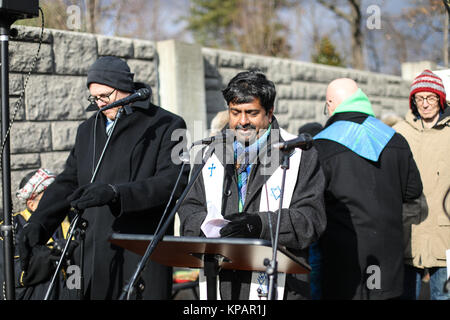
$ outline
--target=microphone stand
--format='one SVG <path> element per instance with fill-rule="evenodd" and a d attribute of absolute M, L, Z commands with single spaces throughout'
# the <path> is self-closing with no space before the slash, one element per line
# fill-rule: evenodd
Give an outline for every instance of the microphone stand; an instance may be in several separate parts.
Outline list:
<path fill-rule="evenodd" d="M 87 226 L 86 221 L 81 218 L 83 211 L 81 211 L 74 209 L 75 214 L 76 214 L 70 225 L 66 243 L 62 252 L 55 271 L 52 277 L 51 282 L 47 290 L 44 300 L 48 300 L 56 282 L 56 279 L 62 267 L 64 258 L 66 257 L 68 249 L 75 233 L 77 228 L 79 228 L 80 240 L 80 244 L 81 248 L 80 253 L 82 255 L 81 259 L 82 265 L 80 265 L 80 270 L 81 274 L 80 278 L 80 282 L 79 297 L 81 301 L 84 297 L 83 271 L 84 263 L 84 246 L 85 230 Z M 99 169 L 101 163 L 110 141 L 117 123 L 121 117 L 123 113 L 124 108 L 120 108 L 118 111 L 109 135 L 106 142 L 101 155 L 98 161 L 95 169 L 91 178 L 90 183 L 94 181 Z M 82 219 L 81 227 L 77 226 Z"/>
<path fill-rule="evenodd" d="M 286 176 L 286 172 L 289 168 L 290 150 L 282 150 L 283 154 L 283 159 L 281 167 L 283 170 L 281 186 L 279 205 L 279 210 L 277 218 L 277 222 L 275 234 L 275 239 L 272 246 L 272 260 L 267 259 L 269 258 L 264 259 L 264 264 L 266 267 L 266 273 L 269 277 L 269 281 L 268 300 L 276 300 L 277 274 L 277 251 L 280 228 L 280 225 L 285 186 Z"/>
<path fill-rule="evenodd" d="M 1 235 L 4 239 L 3 244 L 4 251 L 3 256 L 5 264 L 3 272 L 6 289 L 5 292 L 5 299 L 10 300 L 15 300 L 14 265 L 14 247 L 12 217 L 11 183 L 10 152 L 10 139 L 8 136 L 4 142 L 2 153 L 2 175 L 3 207 L 3 225 L 0 227 Z M 9 58 L 8 47 L 11 24 L 16 20 L 14 16 L 10 16 L 2 12 L 0 15 L 0 60 L 1 68 L 0 72 L 1 102 L 1 138 L 2 142 L 7 135 L 10 120 L 9 117 Z"/>
<path fill-rule="evenodd" d="M 188 184 L 172 210 L 169 215 L 164 224 L 159 231 L 155 232 L 155 234 L 149 245 L 148 245 L 145 253 L 140 261 L 136 270 L 128 284 L 124 286 L 123 291 L 118 300 L 129 300 L 134 289 L 136 283 L 140 275 L 144 269 L 147 264 L 150 257 L 156 247 L 162 239 L 175 215 L 178 210 L 189 192 L 200 174 L 205 164 L 207 159 L 211 156 L 215 149 L 213 146 L 212 148 L 208 149 L 209 152 L 202 158 L 202 162 L 195 172 L 191 175 L 190 180 Z M 179 181 L 178 179 L 172 192 L 173 194 L 177 187 Z M 183 161 L 182 169 L 187 162 Z M 169 206 L 170 200 L 169 199 L 169 203 L 166 207 L 166 211 Z M 166 214 L 164 213 L 160 223 Z M 181 170 L 179 178 L 181 176 Z"/>

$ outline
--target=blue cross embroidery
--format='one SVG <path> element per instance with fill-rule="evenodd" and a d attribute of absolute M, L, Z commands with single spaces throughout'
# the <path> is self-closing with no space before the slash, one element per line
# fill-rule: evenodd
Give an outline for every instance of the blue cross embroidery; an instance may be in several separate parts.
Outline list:
<path fill-rule="evenodd" d="M 277 188 L 271 188 L 271 191 L 276 201 L 277 200 L 278 200 L 281 195 L 281 190 L 279 186 L 275 187 Z"/>
<path fill-rule="evenodd" d="M 211 170 L 210 177 L 212 176 L 214 168 L 215 169 L 217 168 L 213 165 L 215 164 L 213 163 L 210 165 L 212 166 L 207 169 Z"/>

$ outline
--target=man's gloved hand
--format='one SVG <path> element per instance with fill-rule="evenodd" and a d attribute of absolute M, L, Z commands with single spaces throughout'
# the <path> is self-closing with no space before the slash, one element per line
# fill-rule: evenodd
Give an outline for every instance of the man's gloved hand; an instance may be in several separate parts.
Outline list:
<path fill-rule="evenodd" d="M 48 247 L 52 247 L 51 252 L 52 255 L 60 257 L 65 247 L 66 243 L 67 240 L 65 240 L 59 239 L 55 241 L 47 244 Z M 79 244 L 79 240 L 77 240 L 74 238 L 72 238 L 66 251 L 65 260 L 65 262 L 70 261 L 73 257 L 73 253 L 76 248 Z"/>
<path fill-rule="evenodd" d="M 258 214 L 248 214 L 243 212 L 230 215 L 224 218 L 231 221 L 220 230 L 221 237 L 227 237 L 250 238 L 259 238 L 262 230 L 262 224 L 261 219 Z"/>
<path fill-rule="evenodd" d="M 23 228 L 20 232 L 18 236 L 18 247 L 19 251 L 22 270 L 26 271 L 28 268 L 30 259 L 32 255 L 32 248 L 39 244 L 45 243 L 46 239 L 46 233 L 44 229 L 41 225 L 37 223 L 30 222 L 25 224 Z"/>
<path fill-rule="evenodd" d="M 91 183 L 80 187 L 71 194 L 67 199 L 70 203 L 72 207 L 79 210 L 83 210 L 87 208 L 94 207 L 102 206 L 117 201 L 119 196 L 117 188 L 110 184 L 102 183 Z"/>

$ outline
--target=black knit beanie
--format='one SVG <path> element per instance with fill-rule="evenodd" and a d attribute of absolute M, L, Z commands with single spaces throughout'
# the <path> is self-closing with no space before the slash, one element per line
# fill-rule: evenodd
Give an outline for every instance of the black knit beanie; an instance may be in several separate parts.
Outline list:
<path fill-rule="evenodd" d="M 133 82 L 134 74 L 130 72 L 130 69 L 127 63 L 123 60 L 119 58 L 112 56 L 103 56 L 98 59 L 92 65 L 88 71 L 87 78 L 87 88 L 92 83 L 97 83 L 106 85 L 124 92 L 133 92 L 134 90 Z"/>

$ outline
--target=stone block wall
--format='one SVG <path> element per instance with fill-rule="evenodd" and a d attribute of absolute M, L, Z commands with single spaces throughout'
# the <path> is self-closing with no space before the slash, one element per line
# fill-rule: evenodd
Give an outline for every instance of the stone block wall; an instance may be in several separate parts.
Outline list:
<path fill-rule="evenodd" d="M 192 44 L 149 41 L 46 29 L 36 69 L 31 75 L 27 84 L 23 102 L 17 110 L 11 133 L 11 165 L 12 191 L 16 190 L 22 177 L 27 173 L 40 167 L 45 167 L 59 173 L 63 168 L 67 157 L 74 143 L 77 127 L 93 113 L 86 113 L 88 91 L 85 84 L 88 67 L 100 56 L 115 55 L 127 61 L 136 80 L 150 84 L 153 91 L 152 102 L 184 117 L 190 129 L 195 127 L 195 121 L 203 123 L 201 131 L 209 128 L 212 118 L 226 107 L 221 92 L 232 77 L 241 71 L 252 68 L 259 68 L 275 83 L 277 91 L 275 114 L 282 126 L 292 133 L 296 133 L 299 126 L 313 120 L 325 124 L 326 118 L 323 114 L 327 82 L 339 77 L 349 77 L 355 79 L 371 100 L 377 116 L 392 112 L 402 115 L 406 112 L 409 84 L 399 77 L 283 59 L 205 48 Z M 38 48 L 40 28 L 18 26 L 19 35 L 9 41 L 10 77 L 10 115 L 14 113 L 16 103 L 23 89 L 32 60 Z M 22 208 L 12 194 L 14 210 Z"/>
<path fill-rule="evenodd" d="M 93 114 L 84 112 L 88 104 L 87 98 L 89 94 L 86 85 L 87 68 L 100 56 L 111 55 L 119 56 L 128 62 L 131 71 L 135 73 L 134 80 L 148 83 L 152 88 L 154 94 L 152 99 L 155 104 L 159 104 L 156 50 L 155 42 L 56 30 L 45 29 L 38 61 L 26 85 L 23 103 L 18 106 L 10 137 L 11 153 L 11 189 L 15 192 L 23 175 L 42 166 L 58 173 L 62 171 L 67 157 L 74 143 L 77 129 L 80 123 Z M 39 45 L 40 28 L 13 26 L 18 29 L 18 36 L 9 40 L 10 115 L 11 119 L 18 99 L 22 91 L 35 54 Z M 15 210 L 22 208 L 13 195 L 13 206 Z"/>
<path fill-rule="evenodd" d="M 241 71 L 255 68 L 262 71 L 275 83 L 277 94 L 274 113 L 282 126 L 295 135 L 299 127 L 307 122 L 318 122 L 324 124 L 327 118 L 323 113 L 327 84 L 334 79 L 344 77 L 351 78 L 356 81 L 361 88 L 368 96 L 371 101 L 376 116 L 381 117 L 386 114 L 393 113 L 404 115 L 408 108 L 409 83 L 399 77 L 356 70 L 315 64 L 291 60 L 260 56 L 207 48 L 202 48 L 205 67 L 205 86 L 208 124 L 209 126 L 213 117 L 220 111 L 227 109 L 221 92 L 234 75 Z"/>

